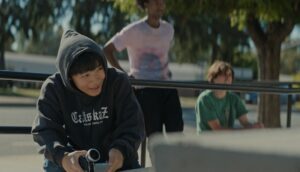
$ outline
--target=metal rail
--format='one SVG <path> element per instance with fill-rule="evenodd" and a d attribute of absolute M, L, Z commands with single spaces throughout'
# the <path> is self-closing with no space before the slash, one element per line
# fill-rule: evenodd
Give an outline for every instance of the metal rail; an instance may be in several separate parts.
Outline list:
<path fill-rule="evenodd" d="M 288 129 L 291 125 L 291 110 L 292 94 L 300 93 L 300 88 L 293 88 L 293 85 L 300 85 L 300 82 L 276 82 L 270 81 L 240 82 L 235 82 L 229 85 L 225 84 L 213 84 L 206 81 L 166 81 L 144 80 L 139 80 L 131 78 L 130 79 L 131 84 L 137 86 L 143 86 L 165 88 L 169 88 L 192 89 L 198 90 L 205 89 L 211 89 L 232 90 L 242 92 L 256 92 L 274 94 L 288 94 L 287 113 L 287 125 Z M 0 80 L 21 81 L 37 82 L 41 82 L 45 80 L 51 74 L 33 73 L 16 72 L 10 71 L 0 70 Z M 0 134 L 31 134 L 31 127 L 23 126 L 0 126 Z M 146 141 L 142 142 L 141 156 L 141 160 L 142 166 L 145 166 L 145 161 Z"/>
<path fill-rule="evenodd" d="M 300 85 L 300 83 L 290 82 L 262 82 L 258 81 L 254 82 L 235 82 L 229 85 L 227 84 L 217 84 L 209 83 L 205 81 L 168 81 L 150 80 L 146 80 L 136 79 L 130 78 L 131 84 L 137 86 L 159 87 L 160 88 L 172 88 L 189 89 L 193 89 L 197 90 L 202 89 L 213 89 L 228 90 L 232 90 L 242 92 L 256 92 L 274 94 L 291 94 L 300 93 L 300 88 L 290 88 L 289 84 L 290 85 L 296 85 L 294 84 Z M 45 80 L 51 74 L 32 73 L 16 72 L 0 70 L 0 80 L 28 81 L 35 82 L 41 82 Z M 282 87 L 282 85 L 288 85 L 288 87 Z"/>
<path fill-rule="evenodd" d="M 164 88 L 196 89 L 194 90 L 203 89 L 216 89 L 231 90 L 243 92 L 255 92 L 277 94 L 288 94 L 287 113 L 287 122 L 286 126 L 289 127 L 291 126 L 291 105 L 292 99 L 291 94 L 295 94 L 300 93 L 300 88 L 292 88 L 293 85 L 300 85 L 300 82 L 291 82 L 265 81 L 243 82 L 235 82 L 229 85 L 223 84 L 213 84 L 206 81 L 167 81 L 145 80 L 139 80 L 130 78 L 132 85 L 139 86 L 144 86 Z M 18 72 L 2 70 L 0 70 L 0 80 L 24 81 L 35 82 L 41 82 L 51 75 L 50 74 Z M 30 134 L 31 127 L 26 127 L 0 126 L 0 134 Z M 281 87 L 286 86 L 288 87 Z"/>

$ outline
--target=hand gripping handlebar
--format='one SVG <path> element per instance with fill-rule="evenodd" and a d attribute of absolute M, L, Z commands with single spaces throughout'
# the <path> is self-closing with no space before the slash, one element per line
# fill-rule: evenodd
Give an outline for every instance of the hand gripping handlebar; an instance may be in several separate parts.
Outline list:
<path fill-rule="evenodd" d="M 93 149 L 89 149 L 85 156 L 81 156 L 79 159 L 79 163 L 82 169 L 86 172 L 94 172 L 94 163 L 96 162 L 100 159 L 100 155 L 99 150 L 91 148 Z"/>

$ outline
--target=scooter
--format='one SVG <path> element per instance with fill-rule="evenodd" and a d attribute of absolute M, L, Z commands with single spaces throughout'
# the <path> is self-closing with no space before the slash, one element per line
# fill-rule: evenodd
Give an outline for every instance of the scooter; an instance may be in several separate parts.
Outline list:
<path fill-rule="evenodd" d="M 81 167 L 84 171 L 85 172 L 104 172 L 106 168 L 107 170 L 108 164 L 106 163 L 96 163 L 99 159 L 100 161 L 100 154 L 98 150 L 92 148 L 87 151 L 86 155 L 79 158 L 79 163 Z M 129 170 L 126 172 L 149 172 L 152 170 L 149 168 L 143 168 L 139 169 Z"/>
<path fill-rule="evenodd" d="M 96 149 L 89 149 L 86 154 L 86 155 L 79 158 L 79 163 L 82 169 L 86 172 L 100 172 L 105 170 L 107 166 L 107 164 L 105 163 L 96 163 L 100 158 L 100 154 L 98 150 Z"/>

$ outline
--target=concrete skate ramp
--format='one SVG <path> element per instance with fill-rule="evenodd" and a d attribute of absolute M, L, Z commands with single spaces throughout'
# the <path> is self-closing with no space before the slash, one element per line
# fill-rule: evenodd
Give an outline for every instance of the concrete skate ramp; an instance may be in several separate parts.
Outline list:
<path fill-rule="evenodd" d="M 266 172 L 270 171 L 275 172 L 300 172 L 300 129 L 259 129 L 257 130 L 229 131 L 223 132 L 210 132 L 202 133 L 199 135 L 183 135 L 177 134 L 165 136 L 159 135 L 153 136 L 150 140 L 149 149 L 153 167 L 156 172 L 193 172 L 197 171 L 206 172 L 254 172 Z"/>

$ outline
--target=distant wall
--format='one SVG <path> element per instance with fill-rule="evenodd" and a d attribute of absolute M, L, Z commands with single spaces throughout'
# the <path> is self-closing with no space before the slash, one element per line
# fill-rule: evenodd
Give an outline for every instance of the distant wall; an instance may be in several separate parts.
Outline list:
<path fill-rule="evenodd" d="M 30 54 L 23 54 L 7 52 L 5 54 L 6 65 L 8 70 L 23 72 L 44 73 L 52 73 L 56 72 L 55 61 L 56 56 L 50 56 Z M 170 69 L 172 73 L 172 79 L 175 80 L 189 81 L 196 80 L 202 80 L 204 79 L 205 71 L 205 65 L 188 64 L 184 64 L 170 63 Z M 127 71 L 129 71 L 129 62 L 125 60 L 120 60 L 121 66 Z"/>
<path fill-rule="evenodd" d="M 6 67 L 8 70 L 22 72 L 41 73 L 46 73 L 48 74 L 56 72 L 55 63 L 55 57 L 51 56 L 38 55 L 28 54 L 23 54 L 6 52 L 5 55 Z"/>
<path fill-rule="evenodd" d="M 6 52 L 5 54 L 6 66 L 8 70 L 20 72 L 41 73 L 51 74 L 56 72 L 57 70 L 55 66 L 55 62 L 56 58 L 55 56 L 50 56 L 31 54 L 25 54 Z M 205 80 L 205 64 L 200 65 L 192 64 L 184 64 L 170 63 L 170 69 L 172 73 L 172 80 L 184 81 Z M 194 96 L 198 95 L 198 91 L 186 89 L 180 89 L 179 91 L 180 95 L 185 96 Z M 129 62 L 125 60 L 121 60 L 120 62 L 125 71 L 129 71 Z"/>

